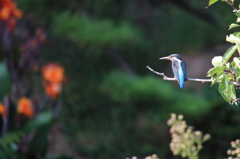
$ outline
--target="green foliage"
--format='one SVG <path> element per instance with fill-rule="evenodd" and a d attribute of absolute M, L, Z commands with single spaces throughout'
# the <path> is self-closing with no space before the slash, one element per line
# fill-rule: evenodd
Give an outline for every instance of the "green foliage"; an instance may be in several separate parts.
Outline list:
<path fill-rule="evenodd" d="M 224 63 L 227 63 L 228 61 L 234 53 L 236 51 L 237 47 L 236 44 L 235 46 L 231 46 L 226 52 L 223 56 L 223 62 L 220 64 Z"/>
<path fill-rule="evenodd" d="M 5 137 L 0 139 L 0 158 L 17 158 L 17 148 L 18 150 L 16 143 L 20 141 L 24 133 L 21 131 L 15 131 L 15 132 L 7 134 Z"/>
<path fill-rule="evenodd" d="M 50 124 L 52 124 L 54 120 L 52 112 L 45 112 L 41 113 L 32 120 L 27 123 L 23 128 L 24 131 L 28 133 L 29 132 L 33 130 L 47 126 Z"/>
<path fill-rule="evenodd" d="M 115 25 L 112 21 L 108 20 L 96 20 L 84 17 L 78 14 L 72 14 L 66 10 L 64 13 L 59 14 L 54 17 L 53 33 L 59 36 L 63 36 L 67 38 L 78 45 L 83 46 L 89 45 L 98 49 L 102 49 L 106 47 L 115 47 L 119 48 L 128 45 L 135 45 L 141 43 L 141 33 L 138 29 L 134 27 L 129 23 L 125 21 Z"/>
<path fill-rule="evenodd" d="M 9 94 L 11 90 L 11 79 L 8 71 L 4 63 L 5 62 L 0 62 L 0 78 L 1 84 L 0 95 L 0 99 L 3 99 L 3 97 L 5 94 Z"/>
<path fill-rule="evenodd" d="M 42 1 L 36 0 L 25 0 L 23 1 L 19 1 L 17 2 L 20 9 L 27 15 L 32 15 L 26 18 L 30 23 L 30 26 L 49 25 L 52 21 L 51 19 L 54 13 L 55 14 L 60 12 L 64 9 L 67 9 L 72 8 L 77 5 L 75 0 L 62 1 L 60 2 L 57 0 L 50 0 L 52 1 L 46 0 L 40 0 Z M 35 20 L 33 21 L 32 22 L 32 17 Z M 47 23 L 43 23 L 46 22 L 47 20 Z"/>
<path fill-rule="evenodd" d="M 48 141 L 47 139 L 48 133 L 54 122 L 54 118 L 52 113 L 50 112 L 44 112 L 40 114 L 35 118 L 27 123 L 26 127 L 23 129 L 28 132 L 30 130 L 35 130 L 37 131 L 29 144 L 28 149 L 30 154 L 43 154 L 46 150 L 48 146 Z M 34 146 L 37 145 L 39 146 Z"/>
<path fill-rule="evenodd" d="M 203 135 L 201 131 L 193 131 L 193 127 L 187 125 L 186 121 L 183 120 L 183 115 L 179 115 L 177 116 L 176 114 L 172 113 L 170 118 L 167 123 L 168 123 L 169 126 L 171 126 L 170 131 L 172 139 L 170 145 L 171 151 L 172 151 L 174 155 L 180 155 L 184 158 L 186 157 L 189 159 L 198 159 L 199 157 L 199 152 L 202 148 L 202 144 L 206 141 L 210 139 L 210 135 L 209 134 Z"/>
<path fill-rule="evenodd" d="M 214 57 L 212 60 L 212 63 L 214 67 L 208 71 L 208 76 L 212 78 L 212 85 L 216 84 L 214 83 L 219 83 L 219 89 L 218 89 L 220 93 L 225 100 L 231 104 L 236 104 L 237 106 L 237 102 L 238 100 L 236 94 L 235 87 L 239 85 L 239 76 L 240 70 L 239 63 L 239 59 L 235 57 L 232 62 L 228 62 L 233 56 L 237 49 L 239 54 L 240 54 L 240 32 L 236 32 L 226 37 L 226 41 L 235 44 L 228 49 L 223 56 Z M 227 3 L 233 7 L 237 17 L 238 17 L 238 12 L 233 6 L 233 1 L 226 1 Z M 229 26 L 229 30 L 235 28 L 240 26 L 237 24 L 232 24 Z M 213 3 L 213 1 L 210 1 L 211 4 L 208 5 L 214 4 Z"/>
<path fill-rule="evenodd" d="M 147 99 L 152 98 L 156 100 L 160 99 L 172 100 L 171 93 L 172 95 L 173 87 L 172 88 L 171 85 L 161 83 L 160 80 L 157 79 L 150 76 L 141 78 L 135 77 L 130 76 L 124 73 L 118 72 L 112 72 L 106 76 L 104 81 L 100 87 L 100 91 L 105 94 L 109 95 L 112 99 L 113 100 L 117 102 L 128 103 L 132 103 L 137 100 L 146 98 Z M 117 80 L 120 79 L 122 80 Z"/>
<path fill-rule="evenodd" d="M 123 73 L 119 72 L 112 72 L 106 76 L 103 82 L 100 87 L 100 91 L 105 95 L 109 96 L 113 101 L 120 102 L 125 104 L 130 103 L 138 103 L 144 107 L 149 106 L 147 107 L 152 107 L 155 105 L 159 105 L 158 103 L 172 105 L 164 109 L 168 109 L 169 113 L 173 111 L 178 113 L 189 114 L 196 117 L 202 115 L 212 109 L 212 108 L 208 106 L 209 103 L 203 98 L 200 97 L 188 92 L 183 92 L 174 88 L 169 82 L 161 80 L 158 78 L 150 76 L 140 77 L 133 77 Z M 166 112 L 162 115 L 166 117 Z M 194 103 L 194 106 L 193 106 L 189 103 Z M 160 105 L 159 109 L 161 109 Z"/>
<path fill-rule="evenodd" d="M 21 144 L 19 147 L 18 143 L 20 143 L 23 139 L 25 137 L 32 133 L 33 130 L 37 133 L 32 134 L 32 138 L 30 142 L 26 148 L 28 149 L 27 154 L 30 155 L 34 155 L 36 154 L 41 155 L 45 153 L 48 146 L 47 147 L 48 144 L 47 139 L 48 133 L 53 123 L 53 117 L 52 113 L 48 112 L 45 112 L 40 114 L 35 118 L 27 122 L 25 126 L 19 130 L 8 133 L 2 138 L 0 140 L 0 158 L 10 158 L 8 157 L 15 158 L 19 158 L 19 156 L 23 156 L 22 155 L 27 152 L 21 153 L 19 155 L 19 149 L 21 149 Z M 63 157 L 60 156 L 59 158 L 63 158 L 64 159 L 64 155 Z"/>

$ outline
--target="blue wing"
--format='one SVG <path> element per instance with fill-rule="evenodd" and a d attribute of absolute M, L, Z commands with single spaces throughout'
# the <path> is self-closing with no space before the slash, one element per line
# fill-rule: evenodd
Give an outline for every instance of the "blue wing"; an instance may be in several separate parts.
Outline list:
<path fill-rule="evenodd" d="M 184 82 L 186 80 L 187 76 L 187 70 L 186 65 L 184 61 L 182 61 L 181 64 L 184 78 Z"/>
<path fill-rule="evenodd" d="M 172 68 L 174 75 L 177 80 L 179 84 L 181 89 L 184 88 L 184 82 L 186 79 L 186 64 L 182 61 L 180 62 L 172 62 Z"/>

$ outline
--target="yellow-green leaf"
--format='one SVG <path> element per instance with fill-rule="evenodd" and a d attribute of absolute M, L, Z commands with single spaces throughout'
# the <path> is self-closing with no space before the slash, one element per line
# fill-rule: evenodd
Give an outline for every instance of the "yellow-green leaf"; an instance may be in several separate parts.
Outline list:
<path fill-rule="evenodd" d="M 230 98 L 228 96 L 228 90 L 227 89 L 229 84 L 226 78 L 226 75 L 225 78 L 222 79 L 219 86 L 218 90 L 219 92 L 226 101 L 229 102 L 230 100 Z"/>
<path fill-rule="evenodd" d="M 213 78 L 211 86 L 212 86 L 216 83 L 220 81 L 224 78 L 225 78 L 226 74 L 222 71 L 223 72 L 220 72 L 217 76 Z"/>
<path fill-rule="evenodd" d="M 230 47 L 225 53 L 223 56 L 223 64 L 225 64 L 231 57 L 234 53 L 236 51 L 237 47 L 235 44 L 234 46 Z"/>
<path fill-rule="evenodd" d="M 213 4 L 217 2 L 219 0 L 209 0 L 208 6 L 206 8 Z"/>
<path fill-rule="evenodd" d="M 235 100 L 236 98 L 236 93 L 235 88 L 233 84 L 229 84 L 228 92 L 228 96 L 232 99 L 230 100 Z"/>
<path fill-rule="evenodd" d="M 220 73 L 221 72 L 225 69 L 227 68 L 224 66 L 216 66 L 218 67 L 214 67 L 209 70 L 207 74 L 210 76 L 212 76 L 216 74 L 216 73 Z"/>
<path fill-rule="evenodd" d="M 233 23 L 229 26 L 229 30 L 240 26 L 240 25 Z"/>

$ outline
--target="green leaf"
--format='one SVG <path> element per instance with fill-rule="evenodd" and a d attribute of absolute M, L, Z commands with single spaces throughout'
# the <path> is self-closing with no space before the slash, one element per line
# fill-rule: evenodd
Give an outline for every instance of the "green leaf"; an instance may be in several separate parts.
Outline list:
<path fill-rule="evenodd" d="M 1 84 L 0 95 L 0 99 L 2 100 L 4 95 L 10 92 L 11 90 L 11 78 L 9 73 L 4 63 L 5 62 L 0 62 L 0 78 Z"/>
<path fill-rule="evenodd" d="M 221 80 L 219 87 L 219 89 L 218 89 L 223 98 L 228 102 L 230 102 L 235 99 L 236 99 L 236 93 L 235 88 L 233 84 L 232 84 L 228 82 L 233 80 L 232 77 L 233 76 L 228 76 L 224 75 L 226 76 Z"/>
<path fill-rule="evenodd" d="M 240 36 L 240 32 L 236 32 L 232 33 L 233 35 L 239 37 Z"/>
<path fill-rule="evenodd" d="M 212 64 L 215 68 L 216 67 L 222 66 L 223 62 L 223 57 L 221 56 L 215 56 L 212 60 Z"/>
<path fill-rule="evenodd" d="M 230 100 L 230 98 L 228 96 L 228 90 L 227 90 L 229 86 L 228 87 L 229 84 L 227 80 L 226 76 L 221 80 L 218 90 L 219 92 L 226 101 L 229 102 Z"/>
<path fill-rule="evenodd" d="M 209 75 L 207 76 L 212 76 L 216 74 L 221 72 L 227 68 L 224 66 L 216 66 L 218 67 L 214 67 L 209 70 L 207 74 Z"/>
<path fill-rule="evenodd" d="M 240 75 L 237 76 L 237 81 L 239 81 L 240 79 Z"/>
<path fill-rule="evenodd" d="M 221 79 L 225 77 L 226 74 L 222 71 L 223 72 L 221 72 L 215 77 L 213 79 L 211 86 L 212 86 L 217 82 L 221 81 Z"/>
<path fill-rule="evenodd" d="M 229 84 L 228 92 L 228 96 L 231 97 L 231 101 L 232 100 L 236 99 L 236 93 L 235 88 L 233 84 Z"/>
<path fill-rule="evenodd" d="M 229 26 L 229 30 L 234 29 L 232 28 L 240 27 L 240 25 L 233 23 Z"/>
<path fill-rule="evenodd" d="M 209 0 L 208 6 L 206 8 L 213 4 L 217 2 L 219 0 Z"/>
<path fill-rule="evenodd" d="M 236 51 L 237 47 L 235 44 L 234 46 L 232 46 L 224 53 L 223 58 L 223 64 L 225 64 L 231 57 L 234 53 Z"/>
<path fill-rule="evenodd" d="M 42 154 L 47 150 L 48 146 L 48 142 L 47 138 L 50 127 L 51 129 L 52 123 L 48 123 L 50 124 L 45 125 L 42 127 L 37 129 L 37 131 L 33 138 L 29 144 L 28 148 L 28 152 L 31 154 L 35 154 L 40 153 Z"/>
<path fill-rule="evenodd" d="M 25 128 L 25 131 L 29 131 L 36 130 L 36 133 L 29 144 L 28 150 L 30 154 L 43 153 L 46 151 L 48 142 L 47 137 L 49 130 L 54 122 L 54 117 L 52 113 L 53 112 L 45 112 L 38 115 L 38 116 L 29 122 Z M 36 146 L 37 145 L 39 146 Z"/>
<path fill-rule="evenodd" d="M 214 78 L 212 81 L 211 87 L 220 80 L 218 78 Z"/>
<path fill-rule="evenodd" d="M 54 119 L 54 117 L 52 113 L 53 112 L 43 112 L 45 113 L 38 114 L 35 118 L 31 120 L 25 125 L 24 130 L 26 132 L 33 131 L 31 130 L 37 129 L 41 127 L 45 127 L 43 126 L 50 124 L 48 123 L 53 123 Z"/>

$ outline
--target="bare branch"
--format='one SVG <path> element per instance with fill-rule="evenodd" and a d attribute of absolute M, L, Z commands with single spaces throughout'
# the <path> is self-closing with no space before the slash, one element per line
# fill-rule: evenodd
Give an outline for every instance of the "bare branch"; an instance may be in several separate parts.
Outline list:
<path fill-rule="evenodd" d="M 191 78 L 187 78 L 188 81 L 193 81 L 205 83 L 203 82 L 212 82 L 212 79 L 205 79 Z"/>
<path fill-rule="evenodd" d="M 231 83 L 235 86 L 236 86 L 236 89 L 239 89 L 240 86 L 240 82 L 230 81 L 228 82 Z"/>
<path fill-rule="evenodd" d="M 238 107 L 238 103 L 240 103 L 239 99 L 240 101 L 240 98 L 236 98 L 238 99 L 231 99 L 234 100 L 230 103 L 231 105 L 236 104 Z M 231 98 L 231 97 L 230 96 L 230 98 Z"/>
<path fill-rule="evenodd" d="M 152 69 L 151 67 L 147 66 L 145 67 L 150 70 L 152 72 L 158 75 L 163 76 L 164 81 L 165 80 L 174 81 L 178 80 L 175 78 L 171 78 L 167 76 L 163 73 L 158 72 Z M 187 78 L 186 81 L 190 81 L 203 82 L 201 83 L 208 82 L 212 82 L 212 79 L 205 79 L 191 78 Z"/>
<path fill-rule="evenodd" d="M 172 78 L 168 77 L 163 73 L 158 72 L 152 69 L 151 67 L 147 66 L 147 68 L 151 71 L 156 74 L 164 77 L 163 79 L 166 80 L 172 81 L 176 81 L 176 78 Z"/>

